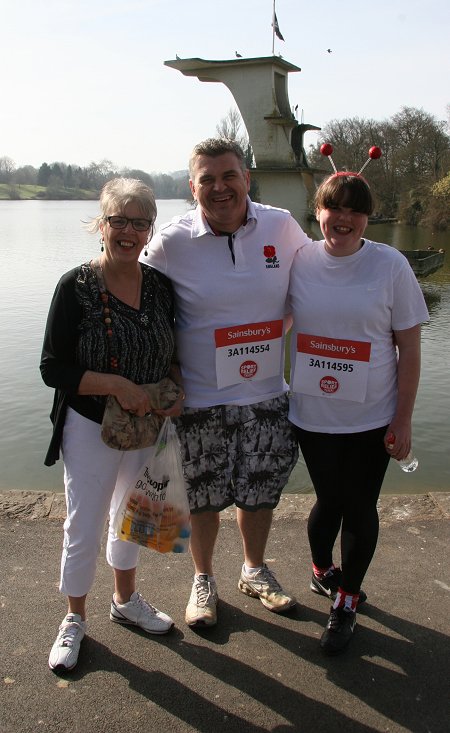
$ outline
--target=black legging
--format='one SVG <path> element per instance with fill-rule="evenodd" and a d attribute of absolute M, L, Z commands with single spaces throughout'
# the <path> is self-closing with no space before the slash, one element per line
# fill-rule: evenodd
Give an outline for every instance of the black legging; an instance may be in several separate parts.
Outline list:
<path fill-rule="evenodd" d="M 350 593 L 358 593 L 372 558 L 377 544 L 379 524 L 377 508 L 377 502 L 389 460 L 383 441 L 388 426 L 364 432 L 347 434 L 316 433 L 297 428 L 299 444 L 316 492 L 317 500 L 308 518 L 308 534 L 314 565 L 325 569 L 331 566 L 333 549 L 338 533 L 341 528 L 342 588 Z"/>

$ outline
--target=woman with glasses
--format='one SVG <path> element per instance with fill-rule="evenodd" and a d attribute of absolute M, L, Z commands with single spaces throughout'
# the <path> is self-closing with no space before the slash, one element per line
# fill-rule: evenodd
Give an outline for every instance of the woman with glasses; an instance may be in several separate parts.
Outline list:
<path fill-rule="evenodd" d="M 106 519 L 110 519 L 106 551 L 107 562 L 113 568 L 115 591 L 112 598 L 110 621 L 137 626 L 151 634 L 164 634 L 172 628 L 173 620 L 149 603 L 136 591 L 135 576 L 140 546 L 118 539 L 113 530 L 114 518 L 126 488 L 145 461 L 146 450 L 119 451 L 106 446 L 101 439 L 101 426 L 107 395 L 114 395 L 123 408 L 141 416 L 151 412 L 153 407 L 141 384 L 155 383 L 167 376 L 180 383 L 179 370 L 175 361 L 173 326 L 173 297 L 170 282 L 156 270 L 137 261 L 151 237 L 157 212 L 153 191 L 139 180 L 116 177 L 103 187 L 100 199 L 101 212 L 88 227 L 101 233 L 101 253 L 98 259 L 82 264 L 63 275 L 56 288 L 48 316 L 40 367 L 44 382 L 55 389 L 52 413 L 53 435 L 44 464 L 53 465 L 62 452 L 67 510 L 61 566 L 60 591 L 68 597 L 68 609 L 50 653 L 49 667 L 57 672 L 74 669 L 86 627 L 86 596 L 94 581 L 96 563 Z M 171 409 L 154 411 L 162 416 L 175 416 L 181 412 L 181 396 Z"/>

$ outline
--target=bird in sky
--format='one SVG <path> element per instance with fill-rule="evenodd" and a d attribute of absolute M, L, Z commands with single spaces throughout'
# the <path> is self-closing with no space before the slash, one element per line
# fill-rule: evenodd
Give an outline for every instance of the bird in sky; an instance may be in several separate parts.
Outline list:
<path fill-rule="evenodd" d="M 235 52 L 235 56 L 238 58 L 242 58 L 242 55 L 236 51 Z"/>
<path fill-rule="evenodd" d="M 332 53 L 332 51 L 329 47 L 327 50 L 328 53 Z"/>

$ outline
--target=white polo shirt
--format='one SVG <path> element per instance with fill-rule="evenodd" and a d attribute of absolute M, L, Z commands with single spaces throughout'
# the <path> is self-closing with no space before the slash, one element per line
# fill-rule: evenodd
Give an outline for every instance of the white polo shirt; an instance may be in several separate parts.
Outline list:
<path fill-rule="evenodd" d="M 308 243 L 296 256 L 292 269 L 289 301 L 293 318 L 291 337 L 291 396 L 289 417 L 294 424 L 306 430 L 329 433 L 349 433 L 374 429 L 389 424 L 395 412 L 397 396 L 397 355 L 392 331 L 409 329 L 428 320 L 429 316 L 422 292 L 410 265 L 404 255 L 388 245 L 365 240 L 362 248 L 350 256 L 337 257 L 326 252 L 324 241 Z"/>
<path fill-rule="evenodd" d="M 192 210 L 164 225 L 150 243 L 147 257 L 141 255 L 142 260 L 166 275 L 173 283 L 176 302 L 176 333 L 178 354 L 182 371 L 187 407 L 206 407 L 222 404 L 251 404 L 278 396 L 288 388 L 284 380 L 284 320 L 291 264 L 298 249 L 310 241 L 288 211 L 254 203 L 248 198 L 247 221 L 231 238 L 234 260 L 230 249 L 228 236 L 215 236 L 200 209 Z"/>

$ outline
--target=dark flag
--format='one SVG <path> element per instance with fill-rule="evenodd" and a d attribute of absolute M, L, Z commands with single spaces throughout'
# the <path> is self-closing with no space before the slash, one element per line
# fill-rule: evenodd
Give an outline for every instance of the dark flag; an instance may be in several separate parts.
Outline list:
<path fill-rule="evenodd" d="M 280 40 L 284 41 L 284 37 L 283 37 L 279 28 L 277 17 L 275 12 L 274 11 L 273 24 L 274 31 L 276 35 Z"/>

